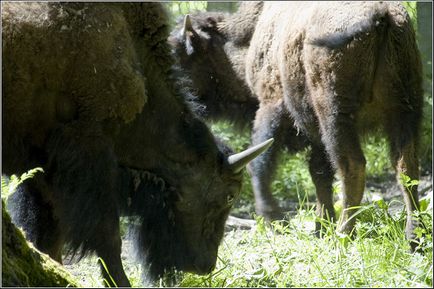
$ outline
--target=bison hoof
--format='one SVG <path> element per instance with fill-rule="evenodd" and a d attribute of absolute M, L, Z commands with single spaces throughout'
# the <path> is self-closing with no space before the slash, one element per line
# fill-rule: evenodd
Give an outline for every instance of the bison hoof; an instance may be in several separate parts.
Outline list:
<path fill-rule="evenodd" d="M 421 253 L 421 255 L 424 251 L 421 245 L 423 241 L 426 237 L 426 233 L 428 230 L 424 224 L 422 223 L 417 219 L 413 219 L 410 217 L 408 217 L 407 220 L 405 234 L 406 232 L 406 238 L 409 242 L 410 248 L 410 252 L 414 253 L 415 252 Z M 415 233 L 415 228 L 419 228 L 421 233 L 419 236 Z"/>

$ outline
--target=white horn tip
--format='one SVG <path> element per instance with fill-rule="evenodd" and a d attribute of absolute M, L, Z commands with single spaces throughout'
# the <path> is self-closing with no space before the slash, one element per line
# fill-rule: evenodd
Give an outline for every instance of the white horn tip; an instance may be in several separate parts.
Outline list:
<path fill-rule="evenodd" d="M 258 156 L 264 152 L 271 146 L 274 141 L 274 138 L 269 139 L 242 152 L 232 155 L 228 157 L 228 163 L 231 168 L 233 172 L 238 172 L 251 161 Z"/>
<path fill-rule="evenodd" d="M 187 31 L 188 30 L 192 29 L 191 19 L 190 18 L 190 14 L 186 14 L 184 18 L 184 27 Z"/>
<path fill-rule="evenodd" d="M 262 144 L 265 146 L 271 145 L 274 141 L 274 138 L 271 138 L 269 139 Z"/>

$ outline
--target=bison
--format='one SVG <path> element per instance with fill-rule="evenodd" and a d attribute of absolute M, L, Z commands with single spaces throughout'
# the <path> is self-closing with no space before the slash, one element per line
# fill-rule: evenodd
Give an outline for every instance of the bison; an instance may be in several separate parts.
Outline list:
<path fill-rule="evenodd" d="M 26 183 L 9 199 L 14 222 L 23 227 L 29 240 L 39 249 L 62 263 L 62 248 L 67 244 L 71 252 L 81 257 L 94 251 L 107 265 L 109 272 L 101 271 L 108 285 L 130 286 L 121 262 L 121 242 L 119 220 L 121 215 L 132 216 L 139 220 L 137 244 L 144 261 L 150 265 L 150 276 L 157 277 L 173 269 L 203 274 L 210 272 L 215 266 L 219 244 L 223 236 L 225 222 L 234 201 L 239 194 L 243 167 L 272 144 L 273 139 L 237 154 L 212 135 L 209 129 L 194 111 L 194 97 L 185 85 L 189 81 L 175 67 L 167 39 L 169 32 L 167 14 L 162 3 L 100 3 L 2 2 L 3 144 L 2 174 L 20 174 L 34 167 L 42 167 L 44 171 Z"/>
<path fill-rule="evenodd" d="M 190 74 L 200 99 L 208 108 L 208 117 L 236 119 L 237 111 L 224 108 L 234 104 L 244 108 L 239 110 L 250 120 L 244 112 L 254 109 L 253 99 L 257 99 L 259 104 L 254 119 L 252 143 L 256 144 L 270 137 L 275 137 L 275 145 L 249 165 L 256 202 L 256 212 L 268 219 L 281 218 L 281 212 L 269 189 L 279 150 L 283 145 L 294 151 L 310 145 L 311 149 L 309 169 L 317 194 L 317 213 L 320 218 L 336 219 L 333 204 L 332 184 L 336 171 L 342 179 L 343 203 L 344 210 L 339 223 L 339 231 L 351 232 L 355 223 L 354 212 L 362 199 L 365 183 L 365 159 L 361 146 L 361 139 L 366 133 L 378 131 L 386 137 L 390 146 L 390 158 L 399 180 L 403 172 L 412 179 L 418 179 L 419 173 L 417 152 L 423 102 L 421 60 L 410 18 L 401 4 L 389 2 L 243 2 L 235 14 L 215 13 L 200 13 L 186 16 L 183 25 L 173 31 L 170 38 L 174 53 L 183 69 Z M 417 186 L 407 188 L 401 184 L 407 214 L 406 237 L 412 241 L 417 222 L 411 214 L 419 208 Z M 320 219 L 316 222 L 316 231 L 320 233 L 321 223 Z"/>

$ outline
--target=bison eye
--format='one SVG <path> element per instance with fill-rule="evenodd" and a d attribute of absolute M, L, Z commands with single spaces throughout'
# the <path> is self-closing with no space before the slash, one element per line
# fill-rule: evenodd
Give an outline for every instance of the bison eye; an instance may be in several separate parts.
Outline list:
<path fill-rule="evenodd" d="M 234 200 L 234 195 L 230 194 L 227 196 L 227 201 L 228 205 L 232 205 Z"/>

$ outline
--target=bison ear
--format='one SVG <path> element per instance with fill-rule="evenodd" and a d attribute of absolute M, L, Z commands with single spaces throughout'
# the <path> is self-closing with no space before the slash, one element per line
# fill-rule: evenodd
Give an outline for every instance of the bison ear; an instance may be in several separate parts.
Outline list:
<path fill-rule="evenodd" d="M 251 161 L 262 153 L 266 151 L 272 144 L 274 140 L 275 139 L 271 138 L 266 141 L 262 143 L 236 154 L 234 154 L 228 157 L 227 162 L 229 166 L 229 169 L 234 173 L 238 173 Z"/>

